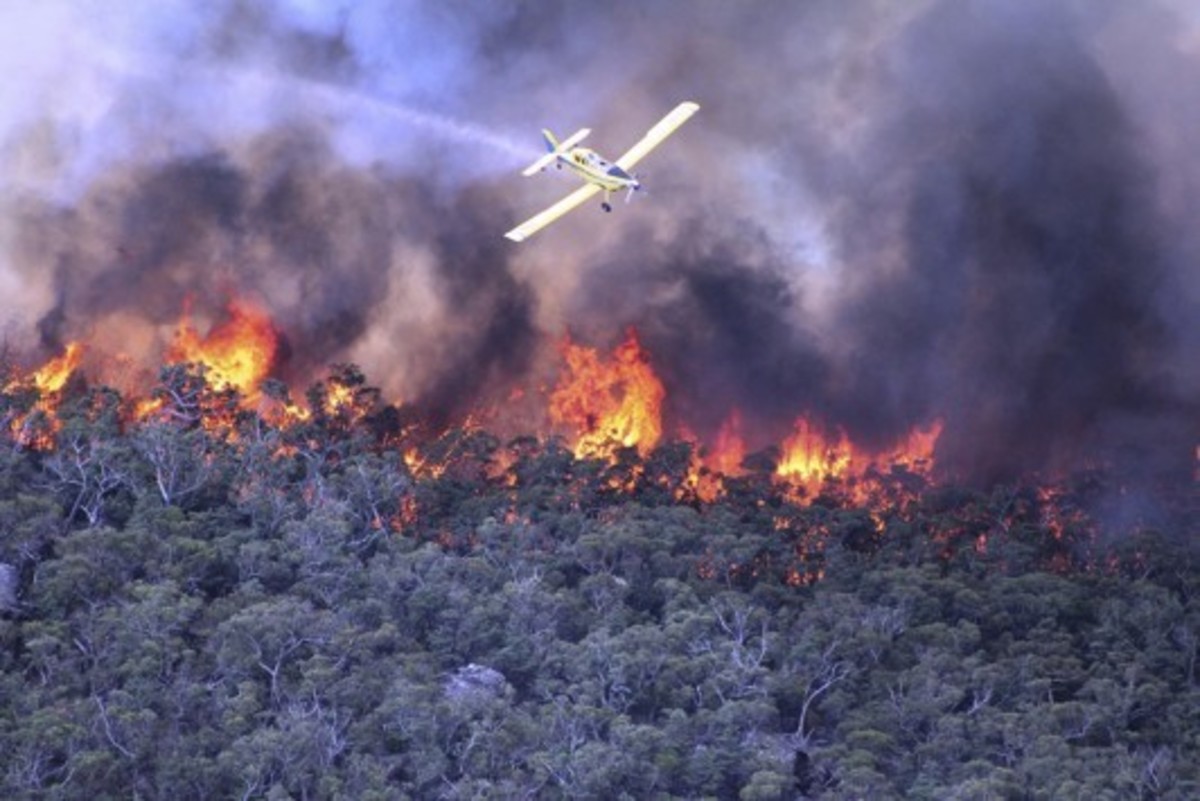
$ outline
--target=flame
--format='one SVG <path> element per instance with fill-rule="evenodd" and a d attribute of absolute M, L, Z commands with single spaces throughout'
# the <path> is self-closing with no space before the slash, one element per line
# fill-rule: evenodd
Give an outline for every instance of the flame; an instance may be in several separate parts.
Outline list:
<path fill-rule="evenodd" d="M 776 475 L 800 489 L 808 496 L 816 494 L 827 479 L 862 479 L 871 468 L 885 469 L 901 467 L 926 476 L 932 471 L 935 445 L 943 429 L 943 421 L 937 420 L 923 428 L 915 428 L 892 448 L 873 453 L 854 447 L 844 431 L 837 429 L 831 436 L 805 417 L 796 420 L 794 432 L 782 445 L 782 456 L 776 468 Z M 867 492 L 858 491 L 856 501 L 867 501 Z"/>
<path fill-rule="evenodd" d="M 687 499 L 689 493 L 697 499 L 706 504 L 713 504 L 722 497 L 725 491 L 724 483 L 720 474 L 713 472 L 697 459 L 693 459 L 684 478 L 683 485 L 675 494 L 676 500 L 681 502 Z"/>
<path fill-rule="evenodd" d="M 72 342 L 67 345 L 63 354 L 52 359 L 32 374 L 31 378 L 34 385 L 42 395 L 57 393 L 62 389 L 71 375 L 78 367 L 82 359 L 83 353 L 82 345 L 78 342 Z"/>
<path fill-rule="evenodd" d="M 62 391 L 70 377 L 80 365 L 83 355 L 83 348 L 80 342 L 70 342 L 62 354 L 51 359 L 25 379 L 18 378 L 5 385 L 4 391 L 19 389 L 22 385 L 31 386 L 37 390 L 38 398 L 29 412 L 15 416 L 8 425 L 17 443 L 38 450 L 51 450 L 54 446 L 54 438 L 61 426 L 56 412 Z"/>
<path fill-rule="evenodd" d="M 854 459 L 853 449 L 844 432 L 838 431 L 835 437 L 828 437 L 805 417 L 796 420 L 794 433 L 782 443 L 782 456 L 776 468 L 777 475 L 813 493 L 826 478 L 842 478 L 846 476 Z"/>
<path fill-rule="evenodd" d="M 577 458 L 610 458 L 617 447 L 635 447 L 644 456 L 658 443 L 662 435 L 661 409 L 666 391 L 651 367 L 648 356 L 639 343 L 635 329 L 630 328 L 623 342 L 616 347 L 608 360 L 602 359 L 595 349 L 574 344 L 568 338 L 561 348 L 567 368 L 550 397 L 550 416 L 555 423 L 573 428 L 578 434 L 573 449 Z"/>
<path fill-rule="evenodd" d="M 326 407 L 329 413 L 335 413 L 341 409 L 349 409 L 353 406 L 354 396 L 353 388 L 337 382 L 328 382 L 327 387 Z"/>
<path fill-rule="evenodd" d="M 666 450 L 645 461 L 615 456 L 618 448 L 634 449 L 644 458 L 664 437 L 662 414 L 666 391 L 632 328 L 609 355 L 564 339 L 559 347 L 565 366 L 547 401 L 549 417 L 571 435 L 574 457 L 610 459 L 610 467 L 567 468 L 554 503 L 579 511 L 593 493 L 664 492 L 690 507 L 729 501 L 732 512 L 769 516 L 766 530 L 782 544 L 753 557 L 727 561 L 709 552 L 695 569 L 706 579 L 774 576 L 789 586 L 803 586 L 822 579 L 826 544 L 839 535 L 806 505 L 812 498 L 865 513 L 850 533 L 853 548 L 869 548 L 895 532 L 894 522 L 912 523 L 921 510 L 916 500 L 928 483 L 943 425 L 940 419 L 914 430 L 885 448 L 864 448 L 838 426 L 801 415 L 780 447 L 775 469 L 777 484 L 764 496 L 758 456 L 742 467 L 748 450 L 741 412 L 735 408 L 705 444 L 681 426 L 674 433 L 690 444 L 691 463 L 680 465 L 676 450 Z M 198 425 L 229 443 L 266 442 L 272 459 L 290 459 L 321 436 L 375 435 L 372 416 L 381 396 L 355 369 L 338 372 L 309 390 L 306 403 L 293 403 L 287 390 L 261 392 L 258 385 L 271 372 L 277 352 L 277 332 L 266 313 L 243 301 L 230 301 L 226 313 L 202 336 L 184 311 L 167 358 L 204 366 L 210 389 L 230 388 L 241 393 L 204 391 L 191 366 L 177 375 L 195 402 L 176 403 L 169 388 L 155 387 L 151 396 L 122 396 L 123 423 L 132 428 L 161 411 L 160 419 Z M 1087 505 L 1067 483 L 1035 487 L 1008 502 L 998 517 L 988 508 L 982 520 L 975 505 L 942 516 L 928 535 L 945 560 L 960 552 L 1002 563 L 1004 549 L 997 546 L 1010 531 L 1042 531 L 1049 543 L 1047 565 L 1052 569 L 1120 570 L 1119 557 L 1103 553 Z M 542 447 L 558 462 L 558 446 L 538 437 L 522 436 L 503 448 L 488 436 L 472 437 L 480 424 L 478 410 L 453 430 L 440 432 L 418 420 L 380 435 L 380 446 L 399 450 L 413 480 L 485 481 L 491 486 L 516 490 Z M 65 395 L 74 391 L 71 376 L 84 362 L 84 345 L 74 342 L 40 367 L 0 378 L 0 391 L 14 394 L 0 406 L 0 431 L 15 448 L 48 452 L 58 446 L 64 427 L 58 411 Z M 376 513 L 368 525 L 380 531 L 428 530 L 423 495 L 406 492 L 391 513 Z M 513 491 L 507 508 L 496 512 L 507 525 L 530 525 Z M 86 357 L 90 371 L 125 362 L 105 359 L 92 343 Z M 450 547 L 460 535 L 442 530 L 436 540 Z M 1196 480 L 1200 482 L 1200 446 L 1194 446 Z M 275 436 L 262 422 L 283 432 L 294 426 L 288 436 Z M 511 404 L 523 399 L 519 387 L 508 396 Z M 253 402 L 258 418 L 245 410 Z M 410 420 L 398 412 L 392 420 Z"/>
<path fill-rule="evenodd" d="M 152 397 L 139 398 L 134 402 L 133 407 L 132 416 L 134 420 L 142 421 L 147 419 L 164 407 L 166 401 L 161 397 Z"/>
<path fill-rule="evenodd" d="M 712 471 L 729 476 L 736 476 L 742 472 L 741 465 L 746 455 L 746 447 L 741 432 L 741 416 L 739 410 L 735 408 L 721 425 L 717 433 L 716 440 L 706 456 L 705 463 Z"/>
<path fill-rule="evenodd" d="M 216 389 L 235 388 L 249 401 L 257 397 L 259 384 L 269 373 L 273 365 L 278 343 L 275 328 L 269 316 L 262 310 L 243 300 L 231 299 L 226 306 L 226 317 L 214 326 L 202 338 L 188 319 L 186 309 L 176 332 L 175 339 L 166 356 L 168 363 L 193 362 L 205 366 L 208 383 Z"/>
<path fill-rule="evenodd" d="M 724 477 L 740 475 L 743 471 L 741 466 L 747 449 L 741 434 L 741 414 L 735 407 L 718 430 L 715 441 L 711 446 L 701 446 L 699 439 L 685 427 L 681 427 L 679 435 L 682 439 L 692 443 L 695 449 L 683 483 L 675 495 L 676 499 L 682 501 L 692 496 L 706 504 L 716 503 L 725 493 Z"/>
<path fill-rule="evenodd" d="M 926 427 L 913 429 L 903 441 L 889 452 L 873 461 L 881 466 L 887 465 L 902 466 L 915 472 L 928 473 L 933 465 L 935 448 L 944 426 L 943 420 L 937 419 Z"/>

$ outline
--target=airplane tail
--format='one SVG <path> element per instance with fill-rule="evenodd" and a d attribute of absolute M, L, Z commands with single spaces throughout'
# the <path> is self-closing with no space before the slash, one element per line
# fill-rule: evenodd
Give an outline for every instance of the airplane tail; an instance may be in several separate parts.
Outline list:
<path fill-rule="evenodd" d="M 553 163 L 559 155 L 568 151 L 582 140 L 590 133 L 590 129 L 584 128 L 573 134 L 565 140 L 559 142 L 549 129 L 542 129 L 542 135 L 547 147 L 548 152 L 524 170 L 522 174 L 526 176 L 531 176 Z"/>

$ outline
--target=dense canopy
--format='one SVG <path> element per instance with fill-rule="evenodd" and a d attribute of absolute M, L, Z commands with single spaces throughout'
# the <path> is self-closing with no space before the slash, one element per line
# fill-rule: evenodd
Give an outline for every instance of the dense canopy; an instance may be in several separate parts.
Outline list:
<path fill-rule="evenodd" d="M 203 374 L 180 365 L 163 371 L 156 413 L 131 423 L 122 397 L 110 390 L 75 386 L 52 420 L 29 420 L 37 393 L 5 391 L 3 414 L 55 443 L 8 432 L 0 462 L 0 678 L 0 794 L 7 798 L 557 798 L 886 799 L 1186 798 L 1200 794 L 1200 570 L 1197 566 L 1195 485 L 1139 498 L 1100 472 L 1056 483 L 973 488 L 934 484 L 901 468 L 874 477 L 870 495 L 830 482 L 815 497 L 799 498 L 755 466 L 701 499 L 685 442 L 617 451 L 612 460 L 580 459 L 554 439 L 501 440 L 476 427 L 454 428 L 435 437 L 408 423 L 404 408 L 385 407 L 355 368 L 341 368 L 308 392 L 310 415 L 280 424 L 206 385 Z M 268 385 L 265 394 L 287 409 L 286 392 Z"/>

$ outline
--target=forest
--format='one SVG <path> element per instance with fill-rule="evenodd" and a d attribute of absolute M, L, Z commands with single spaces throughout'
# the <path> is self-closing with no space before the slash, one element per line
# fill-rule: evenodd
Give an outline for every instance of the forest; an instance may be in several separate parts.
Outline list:
<path fill-rule="evenodd" d="M 944 799 L 1179 799 L 1200 797 L 1200 580 L 1197 483 L 1132 490 L 1101 468 L 986 487 L 964 486 L 897 465 L 799 494 L 774 478 L 770 453 L 749 456 L 737 477 L 696 470 L 694 443 L 667 440 L 648 452 L 614 447 L 609 458 L 579 458 L 559 437 L 498 437 L 479 424 L 432 431 L 411 409 L 386 404 L 354 366 L 338 366 L 294 403 L 283 386 L 269 381 L 255 410 L 234 389 L 213 389 L 193 364 L 164 367 L 147 410 L 110 388 L 69 382 L 52 408 L 37 385 L 10 380 L 0 394 L 0 792 L 8 799 Z"/>

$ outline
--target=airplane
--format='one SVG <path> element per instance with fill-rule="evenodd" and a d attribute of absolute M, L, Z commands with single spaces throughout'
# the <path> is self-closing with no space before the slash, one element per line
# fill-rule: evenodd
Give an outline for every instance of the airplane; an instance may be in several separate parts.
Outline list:
<path fill-rule="evenodd" d="M 517 243 L 524 240 L 603 190 L 604 196 L 602 207 L 606 213 L 612 210 L 610 200 L 613 192 L 627 190 L 626 201 L 641 187 L 641 182 L 629 170 L 693 115 L 700 108 L 697 103 L 688 101 L 679 104 L 656 124 L 635 144 L 614 162 L 609 162 L 593 150 L 575 146 L 591 133 L 589 128 L 583 128 L 559 143 L 549 128 L 541 130 L 548 151 L 521 173 L 528 178 L 554 164 L 560 169 L 565 166 L 573 171 L 585 181 L 585 185 L 553 205 L 506 233 L 505 237 Z"/>

